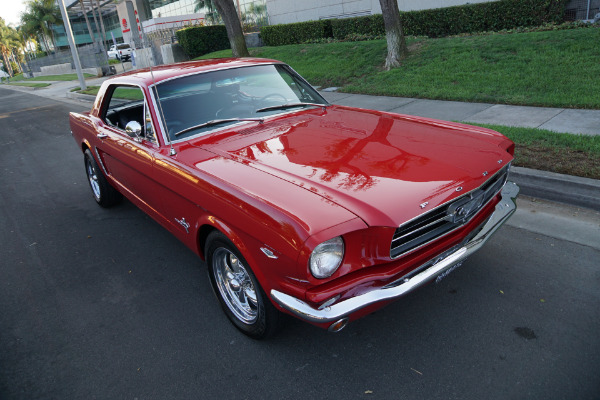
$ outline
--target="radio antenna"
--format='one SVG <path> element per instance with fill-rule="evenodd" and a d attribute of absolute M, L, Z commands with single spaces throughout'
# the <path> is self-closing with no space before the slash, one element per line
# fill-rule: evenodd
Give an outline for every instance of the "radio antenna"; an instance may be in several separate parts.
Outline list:
<path fill-rule="evenodd" d="M 168 129 L 166 123 L 162 106 L 154 74 L 153 75 L 152 65 L 155 63 L 154 50 L 151 43 L 148 39 L 145 33 L 141 22 L 139 23 L 140 29 L 143 39 L 143 44 L 149 44 L 148 48 L 150 51 L 151 58 L 149 67 L 151 76 L 153 83 L 154 92 L 158 103 L 160 114 L 161 123 L 164 128 L 166 134 L 166 138 L 170 147 L 169 155 L 174 156 L 177 154 L 173 146 Z"/>

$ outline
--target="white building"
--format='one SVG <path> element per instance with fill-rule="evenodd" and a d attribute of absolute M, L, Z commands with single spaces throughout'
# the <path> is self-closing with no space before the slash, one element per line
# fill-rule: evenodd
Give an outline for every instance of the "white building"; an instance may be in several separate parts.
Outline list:
<path fill-rule="evenodd" d="M 381 10 L 379 0 L 266 0 L 269 22 L 271 25 L 306 21 L 313 20 L 336 18 L 344 18 L 376 14 L 380 14 Z M 458 5 L 488 2 L 494 0 L 398 0 L 399 8 L 402 11 L 406 11 L 439 8 L 454 6 Z"/>

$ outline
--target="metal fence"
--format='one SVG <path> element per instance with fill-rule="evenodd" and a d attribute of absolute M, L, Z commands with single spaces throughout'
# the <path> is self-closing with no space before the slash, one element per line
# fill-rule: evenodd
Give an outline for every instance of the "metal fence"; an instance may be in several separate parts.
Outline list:
<path fill-rule="evenodd" d="M 570 0 L 567 4 L 565 8 L 565 19 L 570 21 L 581 20 L 590 20 L 594 19 L 594 16 L 600 12 L 600 0 Z"/>
<path fill-rule="evenodd" d="M 75 68 L 70 50 L 65 50 L 59 51 L 44 57 L 34 58 L 30 59 L 26 56 L 26 64 L 30 71 L 31 72 L 41 72 L 41 67 L 49 66 L 53 65 L 70 63 L 73 70 Z M 106 52 L 101 49 L 101 47 L 90 44 L 88 45 L 78 47 L 79 57 L 83 68 L 94 68 L 107 66 L 108 62 Z"/>

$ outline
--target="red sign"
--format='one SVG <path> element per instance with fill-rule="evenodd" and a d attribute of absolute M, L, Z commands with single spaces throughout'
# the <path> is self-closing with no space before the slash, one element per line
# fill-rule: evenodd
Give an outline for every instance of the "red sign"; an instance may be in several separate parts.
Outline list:
<path fill-rule="evenodd" d="M 124 18 L 123 17 L 122 22 L 123 29 L 126 29 L 128 24 L 127 25 L 127 20 Z"/>

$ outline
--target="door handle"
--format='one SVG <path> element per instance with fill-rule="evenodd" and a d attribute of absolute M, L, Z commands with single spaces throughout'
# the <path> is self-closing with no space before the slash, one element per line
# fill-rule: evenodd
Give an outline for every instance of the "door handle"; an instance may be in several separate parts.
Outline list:
<path fill-rule="evenodd" d="M 97 136 L 100 139 L 104 139 L 108 137 L 108 134 L 104 133 L 100 132 L 102 133 L 98 133 Z"/>

